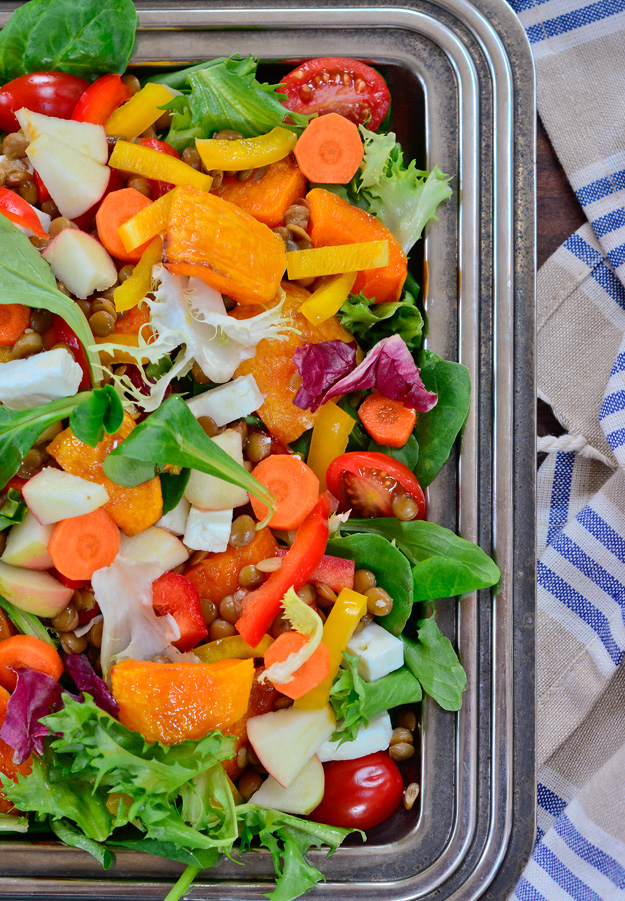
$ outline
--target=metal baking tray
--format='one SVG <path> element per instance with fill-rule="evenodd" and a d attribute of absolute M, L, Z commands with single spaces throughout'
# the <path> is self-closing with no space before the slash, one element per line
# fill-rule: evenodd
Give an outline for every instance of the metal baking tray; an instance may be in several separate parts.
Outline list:
<path fill-rule="evenodd" d="M 454 178 L 455 195 L 442 209 L 414 266 L 428 319 L 428 346 L 445 357 L 463 362 L 470 370 L 475 393 L 460 452 L 448 462 L 429 490 L 430 517 L 494 553 L 504 576 L 496 598 L 488 590 L 436 605 L 439 625 L 457 644 L 469 681 L 460 713 L 446 713 L 428 699 L 422 708 L 420 756 L 407 776 L 421 782 L 420 800 L 410 813 L 402 809 L 370 834 L 368 844 L 349 842 L 329 861 L 318 851 L 310 856 L 328 878 L 310 894 L 317 899 L 430 899 L 507 898 L 530 852 L 534 837 L 534 621 L 535 599 L 534 527 L 534 272 L 535 268 L 534 193 L 535 100 L 533 63 L 522 27 L 504 0 L 408 0 L 373 6 L 358 2 L 320 2 L 300 8 L 290 2 L 219 4 L 138 0 L 140 27 L 133 62 L 136 66 L 172 67 L 222 55 L 254 53 L 270 66 L 322 55 L 356 57 L 376 63 L 388 80 L 393 100 L 392 128 L 421 168 L 437 164 Z M 106 875 L 87 853 L 21 837 L 3 840 L 0 861 L 0 896 L 16 899 L 162 899 L 182 868 L 148 855 L 120 853 L 116 869 Z M 189 899 L 260 899 L 271 887 L 273 869 L 267 853 L 247 856 L 245 870 L 228 861 L 198 877 Z M 0 25 L 18 4 L 0 3 Z"/>

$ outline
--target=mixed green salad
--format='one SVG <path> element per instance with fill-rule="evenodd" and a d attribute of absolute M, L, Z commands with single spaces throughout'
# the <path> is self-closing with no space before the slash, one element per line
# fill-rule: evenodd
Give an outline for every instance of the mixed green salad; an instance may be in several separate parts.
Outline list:
<path fill-rule="evenodd" d="M 320 57 L 283 70 L 277 86 L 260 82 L 255 57 L 215 59 L 141 80 L 127 68 L 135 40 L 136 12 L 131 0 L 31 0 L 14 13 L 0 35 L 0 559 L 0 832 L 52 832 L 62 843 L 89 852 L 108 870 L 122 848 L 154 854 L 186 866 L 167 900 L 181 898 L 201 870 L 261 846 L 271 851 L 277 879 L 272 901 L 293 900 L 325 877 L 305 856 L 314 847 L 334 852 L 349 832 L 366 833 L 415 800 L 416 705 L 426 693 L 447 711 L 459 710 L 467 678 L 453 646 L 437 625 L 433 602 L 497 584 L 500 570 L 480 548 L 427 519 L 425 490 L 448 459 L 470 409 L 469 371 L 425 349 L 419 284 L 408 270 L 408 255 L 451 192 L 450 177 L 406 160 L 392 130 L 391 99 L 382 74 L 358 60 Z"/>

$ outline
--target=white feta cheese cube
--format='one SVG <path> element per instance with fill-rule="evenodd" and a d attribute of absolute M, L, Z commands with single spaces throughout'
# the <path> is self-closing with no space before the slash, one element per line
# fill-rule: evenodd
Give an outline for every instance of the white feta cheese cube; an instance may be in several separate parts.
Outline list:
<path fill-rule="evenodd" d="M 222 426 L 249 415 L 259 409 L 266 397 L 261 393 L 253 376 L 247 375 L 235 379 L 199 395 L 188 402 L 189 408 L 195 417 L 208 416 L 213 419 L 218 427 Z"/>
<path fill-rule="evenodd" d="M 188 548 L 210 552 L 221 552 L 227 549 L 233 518 L 233 510 L 205 511 L 192 507 L 188 516 L 183 541 Z"/>
<path fill-rule="evenodd" d="M 376 623 L 372 622 L 352 637 L 347 645 L 347 650 L 351 654 L 360 656 L 358 667 L 358 672 L 362 679 L 369 682 L 374 681 L 401 667 L 403 663 L 403 644 L 400 640 Z"/>
<path fill-rule="evenodd" d="M 385 750 L 389 747 L 392 734 L 392 726 L 389 711 L 383 711 L 372 718 L 366 727 L 361 725 L 355 739 L 341 744 L 327 740 L 316 753 L 322 762 L 334 760 L 353 760 L 380 751 Z"/>
<path fill-rule="evenodd" d="M 64 348 L 57 348 L 23 359 L 13 360 L 0 364 L 0 400 L 8 409 L 22 410 L 58 399 L 75 395 L 82 379 L 82 368 Z"/>
<path fill-rule="evenodd" d="M 183 535 L 185 531 L 187 520 L 191 508 L 190 504 L 183 496 L 178 504 L 158 521 L 156 525 L 176 535 Z"/>

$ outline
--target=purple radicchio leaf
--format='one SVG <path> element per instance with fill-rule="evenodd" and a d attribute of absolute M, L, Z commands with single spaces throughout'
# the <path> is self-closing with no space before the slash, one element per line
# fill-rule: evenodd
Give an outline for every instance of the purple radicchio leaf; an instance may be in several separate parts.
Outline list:
<path fill-rule="evenodd" d="M 296 348 L 293 358 L 294 362 L 303 382 L 293 402 L 298 408 L 316 411 L 321 404 L 323 395 L 333 384 L 351 371 L 356 363 L 356 342 L 344 342 L 337 339 Z"/>
<path fill-rule="evenodd" d="M 85 692 L 91 695 L 97 706 L 114 717 L 118 717 L 119 707 L 115 699 L 103 679 L 96 674 L 86 654 L 72 654 L 65 657 L 65 668 L 73 680 L 79 692 Z"/>
<path fill-rule="evenodd" d="M 7 703 L 5 720 L 0 730 L 0 738 L 14 750 L 13 762 L 18 765 L 24 762 L 33 751 L 39 754 L 43 754 L 43 738 L 49 734 L 48 727 L 39 722 L 41 718 L 60 709 L 62 705 L 62 688 L 53 677 L 35 670 L 23 668 L 15 670 L 17 677 L 17 684 Z"/>
<path fill-rule="evenodd" d="M 438 398 L 437 394 L 428 391 L 423 384 L 420 373 L 404 340 L 397 334 L 383 339 L 371 349 L 362 362 L 347 375 L 334 383 L 318 401 L 324 403 L 333 397 L 358 390 L 374 388 L 387 398 L 403 402 L 406 406 L 421 412 L 427 412 L 436 405 Z"/>

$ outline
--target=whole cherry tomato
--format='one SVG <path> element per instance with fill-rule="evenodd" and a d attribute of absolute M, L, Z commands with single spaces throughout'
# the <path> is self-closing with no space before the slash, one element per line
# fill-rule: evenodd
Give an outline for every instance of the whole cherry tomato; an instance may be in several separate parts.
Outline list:
<path fill-rule="evenodd" d="M 378 72 L 360 61 L 344 58 L 321 58 L 306 61 L 282 79 L 282 90 L 288 97 L 283 102 L 286 108 L 298 113 L 323 115 L 332 112 L 340 114 L 358 125 L 362 124 L 373 130 L 380 125 L 390 105 L 390 93 L 384 80 Z"/>
<path fill-rule="evenodd" d="M 14 113 L 24 107 L 34 112 L 65 119 L 70 118 L 79 98 L 88 86 L 88 82 L 77 76 L 61 72 L 36 72 L 23 75 L 4 85 L 0 91 L 0 129 L 8 133 L 17 132 L 20 127 Z"/>
<path fill-rule="evenodd" d="M 386 752 L 381 751 L 353 760 L 324 762 L 325 784 L 324 796 L 320 804 L 310 815 L 311 820 L 339 827 L 368 830 L 384 821 L 394 812 L 401 802 L 404 788 L 402 777 L 396 765 Z"/>
<path fill-rule="evenodd" d="M 353 509 L 355 516 L 370 517 L 393 516 L 392 501 L 401 493 L 407 495 L 415 501 L 418 509 L 416 518 L 421 519 L 425 516 L 425 497 L 416 476 L 403 463 L 381 453 L 372 451 L 346 453 L 338 457 L 329 465 L 326 475 L 326 483 L 329 490 L 338 500 L 341 510 Z"/>

